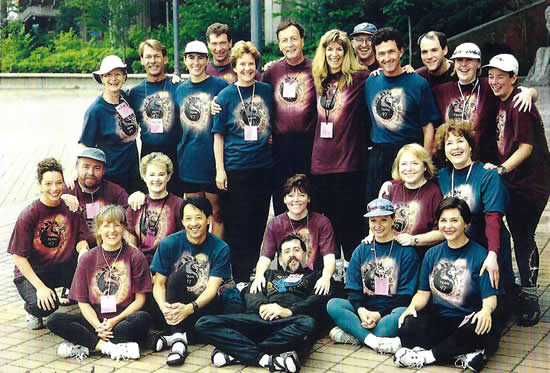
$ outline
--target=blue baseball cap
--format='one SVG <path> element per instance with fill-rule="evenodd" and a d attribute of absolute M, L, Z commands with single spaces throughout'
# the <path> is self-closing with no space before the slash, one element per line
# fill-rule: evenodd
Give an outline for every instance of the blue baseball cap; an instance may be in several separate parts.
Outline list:
<path fill-rule="evenodd" d="M 367 206 L 367 212 L 363 217 L 367 217 L 388 216 L 394 214 L 394 207 L 390 201 L 386 199 L 382 198 L 377 198 L 369 203 Z"/>
<path fill-rule="evenodd" d="M 85 147 L 87 148 L 83 148 L 77 156 L 77 158 L 88 158 L 96 160 L 101 162 L 105 164 L 106 162 L 106 158 L 105 154 L 101 149 L 89 147 Z"/>
<path fill-rule="evenodd" d="M 358 34 L 373 34 L 377 31 L 377 27 L 374 25 L 370 23 L 366 22 L 359 24 L 355 26 L 353 32 L 352 31 L 351 36 Z"/>

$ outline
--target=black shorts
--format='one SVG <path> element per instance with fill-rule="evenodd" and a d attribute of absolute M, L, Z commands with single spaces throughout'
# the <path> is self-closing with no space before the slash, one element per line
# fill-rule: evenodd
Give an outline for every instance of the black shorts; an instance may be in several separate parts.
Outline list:
<path fill-rule="evenodd" d="M 205 192 L 213 194 L 218 194 L 219 192 L 218 188 L 214 184 L 210 184 L 194 183 L 182 181 L 182 189 L 184 193 L 192 193 Z"/>

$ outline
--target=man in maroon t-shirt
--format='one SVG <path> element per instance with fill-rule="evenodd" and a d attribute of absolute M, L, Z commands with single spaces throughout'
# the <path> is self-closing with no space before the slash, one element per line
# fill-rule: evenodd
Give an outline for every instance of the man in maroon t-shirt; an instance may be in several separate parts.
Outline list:
<path fill-rule="evenodd" d="M 364 22 L 355 26 L 353 31 L 350 36 L 352 37 L 351 42 L 355 52 L 358 61 L 361 65 L 366 67 L 372 72 L 380 67 L 376 59 L 371 43 L 371 37 L 377 30 L 376 26 L 370 23 Z"/>
<path fill-rule="evenodd" d="M 275 62 L 264 72 L 262 80 L 272 85 L 273 89 L 275 118 L 273 125 L 273 154 L 275 162 L 275 176 L 273 196 L 274 211 L 277 216 L 287 210 L 283 200 L 283 185 L 288 178 L 296 174 L 310 174 L 313 137 L 317 117 L 315 89 L 312 73 L 312 61 L 304 57 L 303 51 L 304 41 L 304 30 L 302 26 L 294 21 L 288 20 L 280 23 L 277 29 L 277 36 L 279 47 L 284 56 L 282 60 Z"/>
<path fill-rule="evenodd" d="M 418 44 L 420 48 L 422 61 L 424 66 L 416 70 L 416 73 L 428 81 L 432 88 L 440 84 L 455 80 L 453 62 L 446 58 L 448 51 L 447 39 L 444 33 L 437 31 L 430 31 L 420 36 L 418 40 Z"/>
<path fill-rule="evenodd" d="M 77 178 L 73 188 L 65 187 L 62 196 L 66 204 L 78 209 L 87 223 L 87 227 L 84 238 L 88 244 L 86 250 L 90 247 L 95 247 L 97 244 L 95 236 L 92 230 L 93 221 L 100 208 L 107 205 L 118 205 L 126 209 L 128 206 L 128 195 L 126 191 L 118 185 L 103 178 L 106 167 L 106 158 L 105 154 L 102 150 L 95 148 L 83 148 L 78 155 L 76 164 Z"/>

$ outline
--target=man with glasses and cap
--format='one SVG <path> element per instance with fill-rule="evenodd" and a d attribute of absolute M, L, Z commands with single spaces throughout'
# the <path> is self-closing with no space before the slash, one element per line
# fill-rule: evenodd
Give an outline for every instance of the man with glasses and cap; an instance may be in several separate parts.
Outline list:
<path fill-rule="evenodd" d="M 371 42 L 371 37 L 377 30 L 376 26 L 366 21 L 355 26 L 353 31 L 350 35 L 352 38 L 351 42 L 355 52 L 358 62 L 363 66 L 368 68 L 371 72 L 379 68 L 379 64 L 375 57 Z"/>

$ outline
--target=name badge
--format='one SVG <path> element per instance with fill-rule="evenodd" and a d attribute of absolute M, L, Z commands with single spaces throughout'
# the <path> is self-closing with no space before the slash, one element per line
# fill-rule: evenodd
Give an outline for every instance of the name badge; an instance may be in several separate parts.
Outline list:
<path fill-rule="evenodd" d="M 303 275 L 291 274 L 286 278 L 285 283 L 290 284 L 294 284 L 300 282 L 303 277 Z"/>
<path fill-rule="evenodd" d="M 320 137 L 323 138 L 329 138 L 327 139 L 333 138 L 333 123 L 331 122 L 321 122 Z"/>
<path fill-rule="evenodd" d="M 375 295 L 381 295 L 388 296 L 389 294 L 389 280 L 388 278 L 384 278 L 378 277 L 375 276 Z"/>
<path fill-rule="evenodd" d="M 115 107 L 116 111 L 120 114 L 120 116 L 124 119 L 133 114 L 135 113 L 133 111 L 126 102 L 123 102 Z"/>
<path fill-rule="evenodd" d="M 146 234 L 145 245 L 151 247 L 149 246 L 153 246 L 155 237 L 155 233 L 152 231 L 148 229 Z"/>
<path fill-rule="evenodd" d="M 150 120 L 150 132 L 153 133 L 163 133 L 163 119 L 161 118 L 153 118 L 151 119 Z"/>
<path fill-rule="evenodd" d="M 113 295 L 105 295 L 100 297 L 101 313 L 111 313 L 116 312 L 116 297 Z"/>
<path fill-rule="evenodd" d="M 296 98 L 297 92 L 297 87 L 295 82 L 291 83 L 286 82 L 284 83 L 283 84 L 283 98 L 294 99 Z"/>
<path fill-rule="evenodd" d="M 99 202 L 95 202 L 93 203 L 87 203 L 86 206 L 86 215 L 87 219 L 92 219 L 96 217 L 98 213 L 100 206 L 99 207 Z"/>
<path fill-rule="evenodd" d="M 258 139 L 258 127 L 256 126 L 245 126 L 244 131 L 244 137 L 245 141 L 257 141 Z"/>

